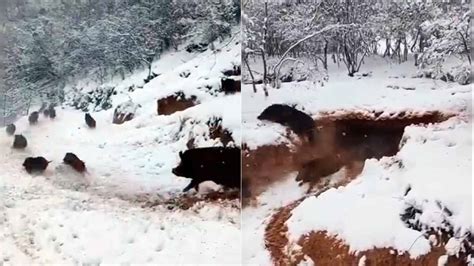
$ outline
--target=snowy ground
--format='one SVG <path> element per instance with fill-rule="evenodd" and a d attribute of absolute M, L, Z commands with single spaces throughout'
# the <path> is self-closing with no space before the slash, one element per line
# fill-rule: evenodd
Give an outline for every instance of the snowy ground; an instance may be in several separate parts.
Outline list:
<path fill-rule="evenodd" d="M 296 200 L 300 199 L 306 190 L 305 188 L 301 187 L 294 181 L 295 175 L 291 175 L 283 182 L 270 187 L 258 197 L 258 206 L 254 207 L 247 207 L 242 210 L 242 240 L 245 244 L 242 251 L 244 263 L 255 265 L 271 265 L 272 262 L 268 252 L 265 247 L 265 243 L 264 238 L 265 228 L 270 220 L 271 216 L 277 208 L 287 205 Z"/>
<path fill-rule="evenodd" d="M 11 149 L 13 138 L 0 133 L 0 164 L 2 168 L 0 179 L 0 262 L 15 264 L 24 263 L 190 263 L 239 263 L 241 257 L 240 210 L 230 203 L 199 203 L 187 211 L 176 208 L 169 210 L 168 206 L 142 207 L 146 201 L 159 202 L 178 196 L 190 180 L 171 175 L 171 168 L 176 166 L 179 161 L 178 152 L 186 149 L 188 134 L 194 134 L 198 146 L 221 145 L 218 140 L 209 139 L 205 122 L 212 116 L 220 117 L 224 127 L 231 131 L 235 140 L 240 144 L 240 111 L 240 96 L 209 95 L 196 88 L 206 81 L 218 87 L 223 68 L 231 68 L 232 64 L 240 62 L 240 45 L 228 41 L 216 46 L 222 49 L 216 53 L 208 51 L 201 55 L 178 52 L 166 55 L 154 65 L 154 71 L 161 74 L 141 89 L 128 93 L 126 88 L 145 77 L 138 74 L 113 84 L 119 92 L 113 99 L 113 107 L 130 99 L 141 105 L 133 120 L 120 125 L 112 124 L 113 109 L 92 114 L 97 122 L 97 129 L 89 130 L 84 121 L 84 113 L 67 107 L 57 108 L 57 118 L 52 121 L 41 116 L 38 125 L 29 127 L 26 116 L 16 122 L 17 132 L 23 134 L 28 140 L 28 146 L 24 152 Z M 168 116 L 158 116 L 156 112 L 156 101 L 162 96 L 179 90 L 190 91 L 199 95 L 201 104 L 184 111 Z M 23 160 L 29 156 L 43 156 L 52 162 L 43 174 L 31 176 L 25 172 L 22 166 Z M 78 174 L 61 162 L 66 152 L 72 152 L 85 161 L 88 172 L 84 175 Z M 184 69 L 192 73 L 186 80 L 178 76 Z"/>
<path fill-rule="evenodd" d="M 460 237 L 466 232 L 472 232 L 472 168 L 471 86 L 462 86 L 456 83 L 448 83 L 438 80 L 412 78 L 417 71 L 411 62 L 400 64 L 392 64 L 380 58 L 369 58 L 360 73 L 370 73 L 370 77 L 348 77 L 345 69 L 330 64 L 329 80 L 322 85 L 305 82 L 283 83 L 281 89 L 269 89 L 269 97 L 265 98 L 262 88 L 258 86 L 258 92 L 253 94 L 252 85 L 243 85 L 243 140 L 250 148 L 292 142 L 286 136 L 285 128 L 274 123 L 260 121 L 256 118 L 266 107 L 274 103 L 296 104 L 297 108 L 306 112 L 316 118 L 325 113 L 383 111 L 385 116 L 403 111 L 410 112 L 439 111 L 458 115 L 445 122 L 425 127 L 413 126 L 405 128 L 403 147 L 395 157 L 366 161 L 363 172 L 347 186 L 330 189 L 317 197 L 309 197 L 293 210 L 291 218 L 287 221 L 289 245 L 293 246 L 301 236 L 314 230 L 325 230 L 348 244 L 353 251 L 370 249 L 374 247 L 389 247 L 408 252 L 413 257 L 430 252 L 429 240 L 422 237 L 420 232 L 407 228 L 400 220 L 399 216 L 405 206 L 414 205 L 425 210 L 419 220 L 433 226 L 440 226 L 443 218 L 451 223 L 458 232 L 455 236 Z M 286 181 L 271 186 L 258 199 L 258 206 L 244 208 L 242 222 L 244 242 L 253 243 L 243 247 L 244 261 L 264 265 L 271 261 L 270 256 L 264 245 L 264 229 L 276 209 L 304 196 L 306 191 L 295 184 L 295 173 L 288 176 Z M 446 217 L 440 214 L 439 202 L 452 212 L 452 216 Z M 402 161 L 403 167 L 399 168 L 395 160 Z M 407 187 L 411 187 L 410 193 L 404 196 Z"/>

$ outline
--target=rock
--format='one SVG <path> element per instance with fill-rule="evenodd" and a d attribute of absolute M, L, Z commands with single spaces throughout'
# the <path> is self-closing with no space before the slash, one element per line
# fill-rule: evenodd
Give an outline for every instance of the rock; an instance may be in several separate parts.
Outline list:
<path fill-rule="evenodd" d="M 138 109 L 139 105 L 134 104 L 132 101 L 127 101 L 117 106 L 114 112 L 113 121 L 114 124 L 123 124 L 124 122 L 132 120 L 134 118 L 136 110 Z"/>

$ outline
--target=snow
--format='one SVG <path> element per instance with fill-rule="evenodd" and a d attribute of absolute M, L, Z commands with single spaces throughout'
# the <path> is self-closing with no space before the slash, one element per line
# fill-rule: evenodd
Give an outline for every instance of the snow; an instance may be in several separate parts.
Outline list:
<path fill-rule="evenodd" d="M 242 96 L 245 102 L 242 108 L 242 120 L 243 142 L 253 149 L 259 146 L 281 143 L 290 143 L 291 141 L 284 137 L 284 129 L 275 127 L 274 123 L 268 123 L 258 120 L 257 116 L 269 105 L 277 103 L 296 104 L 296 108 L 306 112 L 316 118 L 325 112 L 346 112 L 355 111 L 363 113 L 367 113 L 374 110 L 383 111 L 385 116 L 402 111 L 414 111 L 418 112 L 439 110 L 456 113 L 463 111 L 469 105 L 471 88 L 454 83 L 449 83 L 439 80 L 412 78 L 417 69 L 413 66 L 413 62 L 409 61 L 401 64 L 392 64 L 380 58 L 366 58 L 366 64 L 362 65 L 360 73 L 372 72 L 372 77 L 349 77 L 343 67 L 339 68 L 333 64 L 329 64 L 329 81 L 320 83 L 310 81 L 282 83 L 280 89 L 269 88 L 269 98 L 264 95 L 262 85 L 257 85 L 257 93 L 253 92 L 252 85 L 242 85 Z M 403 88 L 415 88 L 415 90 L 409 90 Z M 258 130 L 260 134 L 254 134 Z"/>
<path fill-rule="evenodd" d="M 40 117 L 38 125 L 28 126 L 27 116 L 16 121 L 17 131 L 27 138 L 29 146 L 23 151 L 11 150 L 12 138 L 0 133 L 0 164 L 2 168 L 0 179 L 0 263 L 16 264 L 85 263 L 152 263 L 195 264 L 210 263 L 223 264 L 240 263 L 241 256 L 240 210 L 231 202 L 207 203 L 201 202 L 186 210 L 177 208 L 170 210 L 165 203 L 152 207 L 144 207 L 145 203 L 161 202 L 180 196 L 183 188 L 189 183 L 189 179 L 174 176 L 170 170 L 179 163 L 178 152 L 186 149 L 188 134 L 195 134 L 197 146 L 212 145 L 222 145 L 219 141 L 210 139 L 206 122 L 211 116 L 222 117 L 222 125 L 233 133 L 236 144 L 240 145 L 240 95 L 209 95 L 196 88 L 207 81 L 217 83 L 222 75 L 221 70 L 229 68 L 240 60 L 240 46 L 234 43 L 225 46 L 225 41 L 216 53 L 192 54 L 181 52 L 169 53 L 154 64 L 154 72 L 162 74 L 143 87 L 129 93 L 128 87 L 139 84 L 145 76 L 136 74 L 122 81 L 118 80 L 105 85 L 114 86 L 118 94 L 112 96 L 113 109 L 91 113 L 97 123 L 97 128 L 89 130 L 84 120 L 84 113 L 65 106 L 57 108 L 57 117 L 53 120 Z M 158 116 L 156 112 L 156 100 L 168 93 L 172 93 L 179 90 L 199 94 L 201 104 L 184 111 L 167 116 Z M 112 124 L 113 112 L 117 105 L 131 100 L 137 107 L 134 119 L 121 125 Z M 52 162 L 43 174 L 29 176 L 22 167 L 23 160 L 29 156 L 43 156 Z M 66 152 L 72 152 L 85 161 L 87 172 L 81 175 L 61 162 Z M 188 79 L 181 78 L 178 73 L 187 68 L 192 73 Z M 83 92 L 95 88 L 96 84 L 84 82 Z M 216 190 L 217 186 L 210 184 L 203 184 L 207 189 Z"/>
<path fill-rule="evenodd" d="M 122 114 L 135 114 L 136 110 L 140 107 L 137 105 L 135 105 L 132 101 L 129 101 L 122 103 L 117 106 L 116 111 L 117 113 Z"/>
<path fill-rule="evenodd" d="M 439 257 L 438 262 L 438 266 L 443 266 L 447 265 L 448 259 L 448 255 L 443 255 Z"/>
<path fill-rule="evenodd" d="M 458 256 L 459 253 L 461 249 L 462 243 L 460 240 L 453 237 L 451 237 L 448 241 L 445 246 L 446 254 L 452 256 Z"/>
<path fill-rule="evenodd" d="M 366 160 L 363 171 L 355 180 L 344 186 L 331 188 L 317 196 L 306 195 L 304 187 L 298 187 L 295 181 L 296 173 L 289 175 L 286 180 L 268 187 L 258 200 L 257 206 L 246 207 L 242 212 L 243 220 L 244 261 L 266 265 L 271 264 L 270 256 L 264 245 L 264 230 L 277 208 L 285 206 L 302 197 L 308 197 L 292 211 L 292 215 L 287 222 L 289 242 L 287 248 L 293 247 L 302 236 L 312 231 L 325 230 L 332 236 L 346 243 L 354 253 L 384 247 L 407 253 L 413 258 L 430 252 L 433 237 L 425 238 L 424 233 L 407 227 L 400 219 L 400 215 L 407 206 L 413 205 L 421 208 L 423 212 L 417 219 L 428 226 L 443 228 L 442 221 L 452 224 L 456 240 L 472 230 L 472 169 L 472 126 L 471 121 L 472 87 L 439 80 L 412 77 L 418 70 L 413 65 L 413 60 L 400 64 L 395 64 L 380 58 L 366 58 L 359 73 L 372 73 L 369 77 L 348 77 L 344 66 L 329 64 L 328 81 L 314 82 L 310 81 L 283 83 L 280 89 L 269 89 L 269 97 L 265 97 L 261 84 L 257 86 L 257 93 L 253 92 L 252 85 L 243 85 L 242 140 L 251 150 L 264 145 L 293 144 L 295 136 L 287 137 L 286 128 L 275 123 L 260 121 L 256 118 L 267 106 L 276 103 L 296 104 L 296 108 L 306 112 L 316 119 L 327 113 L 334 115 L 353 112 L 370 115 L 371 111 L 383 111 L 382 117 L 389 117 L 400 112 L 422 113 L 428 111 L 437 111 L 457 115 L 444 122 L 422 126 L 413 125 L 405 128 L 401 149 L 395 157 Z M 258 61 L 253 61 L 252 70 L 259 72 Z M 335 180 L 341 177 L 341 171 L 327 178 Z M 442 207 L 452 212 L 451 216 L 444 214 Z M 410 193 L 404 195 L 410 185 Z M 397 165 L 402 162 L 402 169 Z"/>
<path fill-rule="evenodd" d="M 422 206 L 423 212 L 420 218 L 421 223 L 436 227 L 442 228 L 440 212 L 435 202 L 442 202 L 453 214 L 449 219 L 455 231 L 459 230 L 461 235 L 472 230 L 471 219 L 471 195 L 470 186 L 465 185 L 471 183 L 471 124 L 453 118 L 443 123 L 426 127 L 411 126 L 406 129 L 404 137 L 407 141 L 395 158 L 385 158 L 379 160 L 367 160 L 363 171 L 359 177 L 345 187 L 332 188 L 317 197 L 309 197 L 293 210 L 292 216 L 287 222 L 290 237 L 294 242 L 302 235 L 314 230 L 324 230 L 347 243 L 352 251 L 362 251 L 374 248 L 392 247 L 400 251 L 407 251 L 414 258 L 430 252 L 430 240 L 420 236 L 421 232 L 406 227 L 399 216 L 406 203 L 415 203 Z M 401 169 L 394 162 L 395 159 L 400 159 L 405 167 Z M 407 196 L 403 196 L 405 190 L 409 185 L 412 189 Z M 323 214 L 308 217 L 307 212 Z"/>
<path fill-rule="evenodd" d="M 298 265 L 299 266 L 312 266 L 316 265 L 313 260 L 309 257 L 305 255 L 303 259 Z"/>
<path fill-rule="evenodd" d="M 270 187 L 257 198 L 258 206 L 253 207 L 251 206 L 247 207 L 242 210 L 242 242 L 246 244 L 242 248 L 243 260 L 246 264 L 265 265 L 273 265 L 269 254 L 265 247 L 264 235 L 265 229 L 272 215 L 277 208 L 284 206 L 300 198 L 306 189 L 297 185 L 294 181 L 296 174 L 292 173 L 285 180 Z"/>

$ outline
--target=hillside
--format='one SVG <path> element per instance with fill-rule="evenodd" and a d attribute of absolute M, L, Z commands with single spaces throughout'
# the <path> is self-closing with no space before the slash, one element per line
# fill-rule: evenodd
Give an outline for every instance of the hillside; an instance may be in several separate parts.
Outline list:
<path fill-rule="evenodd" d="M 223 146 L 223 141 L 214 135 L 212 125 L 225 129 L 232 139 L 227 145 L 240 145 L 240 94 L 226 94 L 220 91 L 222 72 L 240 64 L 240 45 L 235 33 L 233 38 L 217 44 L 215 51 L 208 50 L 202 53 L 188 53 L 182 49 L 164 54 L 153 65 L 153 71 L 160 75 L 144 85 L 145 71 L 137 73 L 123 80 L 116 80 L 106 84 L 97 84 L 86 80 L 69 85 L 66 91 L 67 101 L 63 106 L 56 107 L 57 116 L 54 120 L 40 116 L 38 125 L 29 125 L 27 116 L 16 121 L 17 134 L 22 134 L 28 139 L 28 147 L 23 151 L 11 149 L 13 139 L 4 132 L 0 136 L 0 162 L 2 169 L 0 176 L 0 247 L 0 261 L 13 264 L 26 263 L 166 263 L 235 263 L 240 261 L 240 204 L 238 199 L 215 199 L 191 192 L 183 196 L 181 190 L 189 183 L 189 179 L 174 176 L 170 170 L 179 163 L 178 153 L 190 147 Z M 84 121 L 84 112 L 71 106 L 75 100 L 92 99 L 85 96 L 110 87 L 115 91 L 109 99 L 111 109 L 93 112 L 92 101 L 83 105 L 97 121 L 97 129 L 89 129 Z M 181 91 L 187 97 L 193 97 L 196 105 L 169 115 L 157 115 L 157 101 Z M 45 172 L 39 175 L 28 175 L 22 166 L 23 160 L 29 156 L 42 156 L 52 161 Z M 87 173 L 79 174 L 62 162 L 65 152 L 73 152 L 86 163 Z M 120 124 L 113 124 L 114 111 L 119 105 L 126 115 L 133 112 L 133 119 Z"/>

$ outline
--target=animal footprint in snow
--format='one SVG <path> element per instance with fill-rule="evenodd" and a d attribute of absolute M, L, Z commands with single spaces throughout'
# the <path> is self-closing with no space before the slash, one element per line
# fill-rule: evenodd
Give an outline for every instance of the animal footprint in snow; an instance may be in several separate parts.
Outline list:
<path fill-rule="evenodd" d="M 447 147 L 453 147 L 457 145 L 455 142 L 450 141 L 446 141 L 445 144 Z"/>
<path fill-rule="evenodd" d="M 164 245 L 163 241 L 161 241 L 156 245 L 155 250 L 157 252 L 159 252 L 163 250 L 164 246 Z"/>

